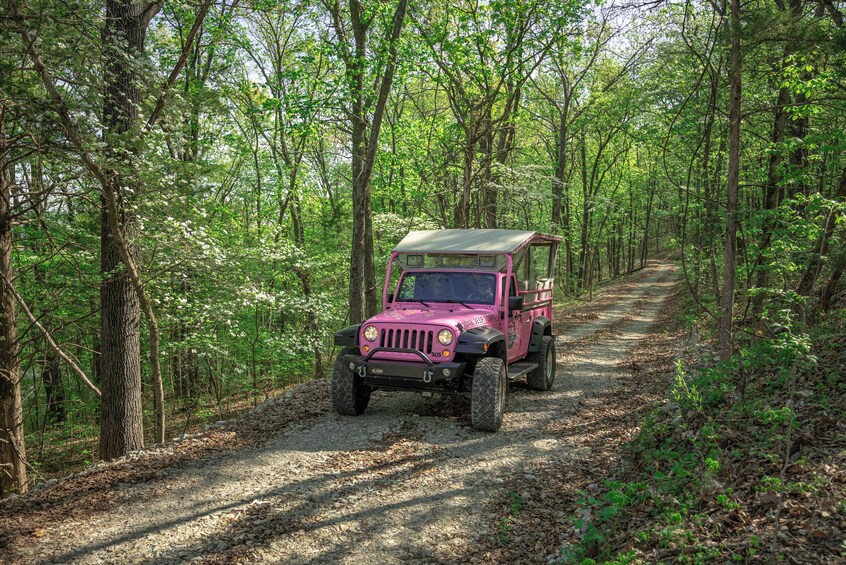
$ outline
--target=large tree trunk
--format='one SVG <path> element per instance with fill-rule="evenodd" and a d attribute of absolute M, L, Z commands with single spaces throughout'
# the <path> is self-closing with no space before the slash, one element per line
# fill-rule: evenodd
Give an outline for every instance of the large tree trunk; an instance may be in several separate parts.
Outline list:
<path fill-rule="evenodd" d="M 110 212 L 105 195 L 102 199 L 101 224 L 101 271 L 103 275 L 101 286 L 101 359 L 102 401 L 100 455 L 104 460 L 114 458 L 144 446 L 143 430 L 140 353 L 140 306 L 133 284 L 110 227 Z M 106 54 L 104 104 L 104 117 L 107 145 L 112 149 L 126 150 L 130 156 L 137 153 L 137 146 L 121 147 L 120 137 L 138 125 L 138 111 L 141 99 L 139 85 L 141 78 L 138 58 L 143 54 L 147 26 L 161 5 L 136 2 L 111 0 L 107 2 L 106 19 L 103 37 Z M 118 215 L 114 219 L 126 245 L 126 251 L 137 265 L 138 253 L 134 246 L 137 229 L 130 199 L 140 191 L 140 181 L 125 173 L 110 179 L 111 186 L 103 186 L 114 195 Z M 124 170 L 132 171 L 131 157 Z"/>
<path fill-rule="evenodd" d="M 733 350 L 732 320 L 735 283 L 736 238 L 740 159 L 740 133 L 742 84 L 740 10 L 740 0 L 730 0 L 730 64 L 729 71 L 730 93 L 729 118 L 729 156 L 727 176 L 726 235 L 724 258 L 724 272 L 721 296 L 721 316 L 719 322 L 719 351 L 721 360 L 726 360 L 731 357 Z"/>
<path fill-rule="evenodd" d="M 103 275 L 100 292 L 101 310 L 101 340 L 100 371 L 102 398 L 100 457 L 109 460 L 144 446 L 143 430 L 140 352 L 140 307 L 129 276 L 125 269 L 109 227 L 106 208 L 104 203 L 101 218 L 101 271 Z M 121 229 L 127 241 L 133 239 L 136 233 L 135 219 L 128 215 L 125 204 L 121 220 Z M 137 260 L 137 252 L 133 249 L 133 255 Z"/>
<path fill-rule="evenodd" d="M 25 461 L 25 447 L 21 396 L 15 297 L 10 286 L 13 280 L 12 263 L 12 244 L 11 201 L 13 181 L 9 160 L 10 147 L 8 143 L 5 126 L 6 108 L 0 105 L 0 278 L 0 344 L 0 497 L 5 497 L 13 493 L 24 493 L 27 489 L 27 479 Z"/>
<path fill-rule="evenodd" d="M 350 0 L 349 6 L 355 44 L 353 54 L 346 54 L 345 61 L 347 78 L 351 88 L 350 118 L 352 123 L 353 221 L 350 272 L 350 321 L 356 323 L 376 313 L 375 270 L 373 251 L 371 192 L 369 182 L 375 162 L 380 130 L 392 83 L 396 60 L 396 47 L 404 23 L 408 0 L 399 0 L 393 19 L 390 35 L 386 39 L 389 43 L 389 53 L 378 89 L 378 93 L 368 131 L 364 87 L 367 29 L 359 0 Z M 344 37 L 338 9 L 336 4 L 332 10 L 339 39 Z"/>
<path fill-rule="evenodd" d="M 353 177 L 352 211 L 353 216 L 350 270 L 350 323 L 362 321 L 373 313 L 367 306 L 373 293 L 371 288 L 375 282 L 375 276 L 372 268 L 367 265 L 372 263 L 373 248 L 372 233 L 371 191 L 368 179 L 362 178 L 366 151 L 366 125 L 357 121 L 353 125 L 352 141 L 353 145 L 352 163 Z M 362 107 L 357 104 L 359 112 Z"/>

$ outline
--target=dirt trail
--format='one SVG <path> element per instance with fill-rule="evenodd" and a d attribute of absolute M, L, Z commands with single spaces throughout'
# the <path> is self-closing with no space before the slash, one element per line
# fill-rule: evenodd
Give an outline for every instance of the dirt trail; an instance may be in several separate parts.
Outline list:
<path fill-rule="evenodd" d="M 281 427 L 259 446 L 232 450 L 157 472 L 154 480 L 118 485 L 121 503 L 93 509 L 41 531 L 34 538 L 7 545 L 21 562 L 125 563 L 247 560 L 251 562 L 348 563 L 468 562 L 491 535 L 489 502 L 503 495 L 505 479 L 518 475 L 532 482 L 532 468 L 572 463 L 591 456 L 552 430 L 556 422 L 584 410 L 581 400 L 614 388 L 620 375 L 616 366 L 634 344 L 647 335 L 662 304 L 678 280 L 670 263 L 651 262 L 642 272 L 612 285 L 592 307 L 591 321 L 558 325 L 556 386 L 548 394 L 531 391 L 520 382 L 511 387 L 503 427 L 493 435 L 472 430 L 465 400 L 428 398 L 417 395 L 375 393 L 364 416 L 352 418 L 326 413 Z M 291 402 L 312 402 L 329 394 L 327 381 L 305 385 L 309 393 L 267 406 L 265 410 L 287 410 Z M 550 524 L 550 537 L 560 526 Z"/>

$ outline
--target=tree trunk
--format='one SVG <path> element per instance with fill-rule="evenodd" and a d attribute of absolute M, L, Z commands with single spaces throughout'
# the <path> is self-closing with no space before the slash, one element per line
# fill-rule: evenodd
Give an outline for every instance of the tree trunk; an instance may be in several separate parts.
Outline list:
<path fill-rule="evenodd" d="M 559 110 L 559 125 L 557 133 L 557 140 L 556 169 L 552 189 L 553 196 L 552 211 L 552 223 L 555 228 L 563 224 L 562 214 L 564 203 L 564 193 L 566 189 L 565 183 L 567 146 L 566 142 L 568 133 L 567 122 L 568 118 L 567 114 L 568 102 L 565 98 L 563 109 Z"/>
<path fill-rule="evenodd" d="M 64 422 L 66 418 L 65 395 L 61 367 L 61 358 L 45 339 L 44 344 L 44 358 L 41 375 L 47 404 L 46 413 L 46 421 L 51 424 Z M 33 192 L 44 193 L 43 171 L 40 155 L 31 165 L 32 173 L 31 181 Z M 33 269 L 35 280 L 38 286 L 46 290 L 50 288 L 46 268 L 40 264 L 36 264 Z M 50 304 L 50 295 L 45 298 L 41 315 L 42 325 L 47 328 L 52 327 L 52 308 Z M 39 199 L 35 204 L 37 214 L 43 214 L 47 207 L 47 197 Z M 48 248 L 41 251 L 49 252 Z"/>
<path fill-rule="evenodd" d="M 846 252 L 841 252 L 837 258 L 833 267 L 831 275 L 826 285 L 821 292 L 820 301 L 820 309 L 825 312 L 830 309 L 831 301 L 836 291 L 840 278 L 841 278 L 846 267 Z"/>
<path fill-rule="evenodd" d="M 454 218 L 454 228 L 467 229 L 469 225 L 470 202 L 475 156 L 476 121 L 475 110 L 473 104 L 469 104 L 466 121 L 464 149 L 463 152 L 463 169 L 461 191 L 460 196 L 456 198 Z"/>
<path fill-rule="evenodd" d="M 495 133 L 493 129 L 490 105 L 485 105 L 484 114 L 480 127 L 482 133 L 479 140 L 479 151 L 483 159 L 483 172 L 480 187 L 480 208 L 478 216 L 480 224 L 486 228 L 496 228 L 496 206 L 497 194 L 494 185 L 495 181 L 494 168 L 494 141 Z"/>
<path fill-rule="evenodd" d="M 654 179 L 650 179 L 649 184 L 649 192 L 646 211 L 645 213 L 644 234 L 641 247 L 640 260 L 640 267 L 644 267 L 648 254 L 648 245 L 649 233 L 655 189 L 655 183 Z"/>
<path fill-rule="evenodd" d="M 772 151 L 769 157 L 767 181 L 764 194 L 764 209 L 768 211 L 775 210 L 779 205 L 783 196 L 783 190 L 780 184 L 779 164 L 780 154 L 776 151 Z M 755 286 L 761 290 L 768 288 L 769 284 L 769 266 L 765 264 L 764 253 L 770 246 L 773 228 L 773 220 L 767 217 L 762 225 L 762 236 L 761 251 L 756 260 L 757 269 Z M 785 88 L 780 88 L 776 103 L 772 139 L 773 145 L 777 146 L 784 141 L 785 128 L 787 120 L 785 107 L 789 102 L 789 90 Z M 759 291 L 753 300 L 752 311 L 753 318 L 759 323 L 763 313 L 764 299 L 764 293 Z M 784 59 L 789 58 L 790 52 L 785 47 Z"/>
<path fill-rule="evenodd" d="M 350 322 L 356 324 L 372 314 L 367 306 L 371 288 L 376 280 L 373 270 L 369 268 L 367 258 L 373 256 L 371 192 L 369 182 L 363 178 L 363 172 L 366 150 L 366 126 L 362 123 L 354 123 L 352 139 L 354 149 L 352 155 L 353 184 L 352 203 L 353 222 L 352 229 L 352 242 L 350 268 Z M 362 110 L 358 104 L 358 111 Z"/>
<path fill-rule="evenodd" d="M 823 257 L 828 253 L 828 244 L 834 234 L 836 224 L 835 213 L 833 209 L 827 217 L 823 232 L 820 238 L 815 242 L 812 257 L 804 272 L 798 288 L 797 293 L 803 296 L 809 296 L 818 277 L 822 267 Z M 838 188 L 833 198 L 837 201 L 843 201 L 846 197 L 846 166 L 842 172 Z"/>
<path fill-rule="evenodd" d="M 719 322 L 719 352 L 721 361 L 731 358 L 733 350 L 732 320 L 735 283 L 736 239 L 740 160 L 740 131 L 742 86 L 740 8 L 740 0 L 730 0 L 730 64 L 729 71 L 730 93 L 729 120 L 729 156 L 727 176 L 726 235 L 724 257 L 723 285 L 721 295 L 721 316 Z"/>
<path fill-rule="evenodd" d="M 624 243 L 623 232 L 623 220 L 620 220 L 616 223 L 617 231 L 614 249 L 614 271 L 613 276 L 617 277 L 621 276 L 623 260 L 623 247 Z"/>
<path fill-rule="evenodd" d="M 101 286 L 101 360 L 102 400 L 100 456 L 108 460 L 144 446 L 142 411 L 140 348 L 140 304 L 111 228 L 106 195 L 101 198 L 101 271 L 103 275 Z M 143 54 L 146 32 L 150 21 L 161 5 L 136 2 L 109 0 L 106 6 L 106 23 L 103 34 L 106 55 L 104 105 L 107 146 L 113 149 L 127 149 L 130 155 L 137 154 L 138 146 L 121 147 L 120 137 L 139 125 L 138 113 L 141 97 L 139 86 L 141 79 L 138 57 Z M 137 235 L 137 223 L 132 211 L 131 198 L 139 193 L 141 186 L 137 179 L 114 175 L 104 190 L 114 195 L 118 217 L 112 218 L 126 243 L 126 251 L 136 264 L 139 255 L 133 244 Z"/>
<path fill-rule="evenodd" d="M 717 162 L 710 186 L 710 191 L 706 196 L 706 240 L 708 243 L 709 265 L 709 275 L 711 286 L 711 291 L 718 308 L 721 303 L 720 288 L 720 284 L 716 259 L 717 254 L 715 229 L 719 224 L 720 219 L 716 211 L 719 204 L 719 196 L 718 187 L 721 183 L 723 156 L 726 152 L 726 143 L 725 138 L 722 138 L 718 149 Z"/>
<path fill-rule="evenodd" d="M 558 233 L 563 232 L 565 247 L 565 268 L 566 274 L 564 284 L 565 292 L 569 292 L 573 268 L 572 245 L 570 227 L 569 188 L 566 184 L 566 160 L 567 154 L 568 118 L 569 98 L 564 101 L 564 108 L 560 111 L 557 147 L 556 170 L 553 182 L 553 195 L 552 218 L 553 229 Z"/>
<path fill-rule="evenodd" d="M 47 347 L 45 353 L 45 361 L 42 373 L 42 379 L 44 384 L 47 403 L 47 415 L 48 421 L 52 424 L 60 423 L 66 421 L 65 395 L 59 356 L 51 349 Z"/>
<path fill-rule="evenodd" d="M 351 89 L 350 117 L 352 124 L 353 222 L 350 270 L 350 320 L 354 323 L 376 314 L 375 269 L 373 251 L 371 193 L 369 182 L 375 162 L 380 130 L 393 78 L 396 60 L 396 47 L 404 21 L 408 0 L 400 0 L 394 15 L 390 36 L 385 39 L 390 42 L 389 53 L 378 91 L 378 96 L 369 125 L 366 120 L 364 84 L 367 31 L 359 0 L 350 0 L 349 6 L 355 45 L 354 52 L 345 56 L 346 73 Z M 337 10 L 333 14 L 339 39 L 344 37 Z"/>
<path fill-rule="evenodd" d="M 582 218 L 580 234 L 580 246 L 578 260 L 578 270 L 579 288 L 584 289 L 587 276 L 587 267 L 588 254 L 587 244 L 589 232 L 590 206 L 591 206 L 590 197 L 591 192 L 588 186 L 587 174 L 586 147 L 586 141 L 584 135 L 580 140 L 581 169 L 583 201 L 582 204 Z"/>
<path fill-rule="evenodd" d="M 109 460 L 144 446 L 143 431 L 140 350 L 140 308 L 128 274 L 125 269 L 109 228 L 106 207 L 104 201 L 101 222 L 101 271 L 103 275 L 100 294 L 101 300 L 101 353 L 100 360 L 102 403 L 100 449 L 101 458 Z M 121 218 L 122 230 L 125 238 L 133 240 L 137 230 L 134 220 L 123 205 L 124 213 Z M 137 259 L 137 251 L 133 249 L 132 253 Z"/>
<path fill-rule="evenodd" d="M 509 81 L 506 86 L 507 97 L 506 106 L 499 120 L 502 124 L 496 137 L 495 161 L 501 167 L 491 172 L 483 193 L 484 205 L 484 227 L 494 229 L 498 227 L 498 198 L 499 186 L 502 186 L 501 173 L 513 150 L 517 131 L 514 121 L 514 116 L 518 113 L 522 91 L 521 87 Z M 492 105 L 487 103 L 487 122 L 492 141 L 494 137 L 492 113 Z"/>
<path fill-rule="evenodd" d="M 0 497 L 6 497 L 13 493 L 23 494 L 27 489 L 24 433 L 21 396 L 15 297 L 10 286 L 13 280 L 12 261 L 13 244 L 11 214 L 10 210 L 13 182 L 9 159 L 10 147 L 6 133 L 6 108 L 0 105 L 0 274 L 3 278 L 0 284 Z"/>
<path fill-rule="evenodd" d="M 798 174 L 798 182 L 793 183 L 787 188 L 791 197 L 797 194 L 809 195 L 805 177 L 808 160 L 808 149 L 805 140 L 809 127 L 808 118 L 800 112 L 798 116 L 791 120 L 788 125 L 790 136 L 794 142 L 794 148 L 790 155 L 789 161 L 794 174 Z M 790 0 L 791 14 L 794 22 L 799 22 L 804 16 L 807 1 L 803 0 Z M 807 103 L 807 96 L 800 91 L 795 93 L 794 102 L 799 109 Z M 802 81 L 809 81 L 812 77 L 810 72 L 802 68 L 799 74 Z"/>

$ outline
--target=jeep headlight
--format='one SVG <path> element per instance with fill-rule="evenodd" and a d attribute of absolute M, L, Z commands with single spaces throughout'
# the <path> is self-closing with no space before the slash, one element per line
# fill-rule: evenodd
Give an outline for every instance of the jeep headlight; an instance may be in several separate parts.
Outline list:
<path fill-rule="evenodd" d="M 369 341 L 373 342 L 377 339 L 379 331 L 374 325 L 369 325 L 365 327 L 363 334 L 365 338 Z"/>
<path fill-rule="evenodd" d="M 452 343 L 453 339 L 453 332 L 447 329 L 442 329 L 438 334 L 438 340 L 442 345 L 446 346 Z"/>

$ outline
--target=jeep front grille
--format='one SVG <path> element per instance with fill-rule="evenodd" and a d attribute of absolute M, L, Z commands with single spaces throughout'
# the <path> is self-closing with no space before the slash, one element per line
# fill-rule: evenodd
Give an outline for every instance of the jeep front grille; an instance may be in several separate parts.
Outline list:
<path fill-rule="evenodd" d="M 432 350 L 434 332 L 432 331 L 401 329 L 382 329 L 380 336 L 380 347 L 415 349 L 427 354 L 431 354 Z"/>

